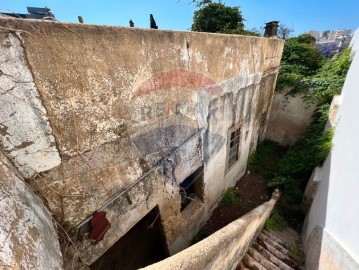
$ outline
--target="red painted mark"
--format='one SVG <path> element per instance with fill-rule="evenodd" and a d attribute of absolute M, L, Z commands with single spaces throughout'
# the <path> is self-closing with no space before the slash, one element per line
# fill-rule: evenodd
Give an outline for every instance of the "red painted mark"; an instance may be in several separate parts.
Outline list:
<path fill-rule="evenodd" d="M 91 229 L 89 234 L 89 238 L 95 239 L 97 241 L 101 241 L 103 238 L 105 234 L 111 226 L 111 225 L 107 219 L 106 218 L 106 212 L 102 211 L 99 212 L 95 211 L 92 216 L 91 223 L 90 225 Z"/>
<path fill-rule="evenodd" d="M 139 86 L 134 95 L 133 98 L 149 94 L 154 91 L 159 90 L 166 90 L 175 87 L 180 87 L 189 89 L 195 91 L 202 89 L 212 94 L 217 96 L 222 95 L 223 91 L 217 83 L 206 76 L 202 74 L 186 70 L 180 69 L 169 71 L 159 73 L 146 80 Z"/>

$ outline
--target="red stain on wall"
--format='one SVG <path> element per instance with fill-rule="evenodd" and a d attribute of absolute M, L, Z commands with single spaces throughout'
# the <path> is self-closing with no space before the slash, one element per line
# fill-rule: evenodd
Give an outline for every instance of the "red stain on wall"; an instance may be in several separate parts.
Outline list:
<path fill-rule="evenodd" d="M 191 71 L 181 69 L 171 70 L 173 71 L 162 72 L 154 75 L 150 78 L 144 81 L 138 88 L 134 94 L 133 98 L 145 95 L 157 90 L 166 90 L 175 87 L 179 87 L 186 88 L 191 90 L 196 91 L 203 89 L 213 95 L 220 95 L 224 92 L 217 83 L 206 76 L 202 74 Z"/>

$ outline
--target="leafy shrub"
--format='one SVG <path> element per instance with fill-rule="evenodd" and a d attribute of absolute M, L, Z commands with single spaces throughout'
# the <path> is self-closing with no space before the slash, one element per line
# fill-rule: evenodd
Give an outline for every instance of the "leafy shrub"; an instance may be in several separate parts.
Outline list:
<path fill-rule="evenodd" d="M 229 188 L 225 191 L 221 200 L 219 204 L 219 206 L 234 206 L 238 205 L 240 201 L 239 198 L 238 194 L 235 188 L 234 187 L 230 187 L 232 188 Z"/>

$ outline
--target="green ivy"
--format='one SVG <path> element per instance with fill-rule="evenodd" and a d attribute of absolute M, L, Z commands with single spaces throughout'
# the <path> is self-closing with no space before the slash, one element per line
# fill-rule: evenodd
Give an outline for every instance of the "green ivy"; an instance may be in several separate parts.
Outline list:
<path fill-rule="evenodd" d="M 334 95 L 336 95 L 340 93 L 344 83 L 346 75 L 351 63 L 350 56 L 350 49 L 345 49 L 342 53 L 339 58 L 335 60 L 331 60 L 325 63 L 321 69 L 314 75 L 308 77 L 303 80 L 303 87 L 311 90 L 307 91 L 306 98 L 308 100 L 315 100 L 322 104 L 325 103 L 330 103 Z"/>

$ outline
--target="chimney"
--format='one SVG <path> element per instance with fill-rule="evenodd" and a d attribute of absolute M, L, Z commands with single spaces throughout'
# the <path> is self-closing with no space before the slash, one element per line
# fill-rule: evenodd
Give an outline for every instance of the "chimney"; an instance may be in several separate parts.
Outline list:
<path fill-rule="evenodd" d="M 264 38 L 265 37 L 273 37 L 277 38 L 277 32 L 279 24 L 279 21 L 273 21 L 266 23 L 265 28 Z"/>

